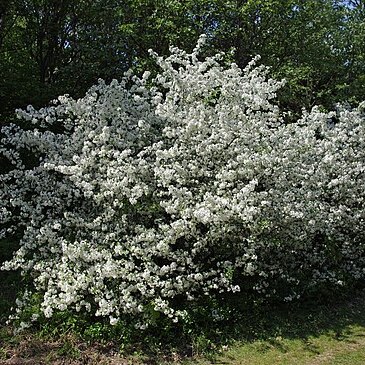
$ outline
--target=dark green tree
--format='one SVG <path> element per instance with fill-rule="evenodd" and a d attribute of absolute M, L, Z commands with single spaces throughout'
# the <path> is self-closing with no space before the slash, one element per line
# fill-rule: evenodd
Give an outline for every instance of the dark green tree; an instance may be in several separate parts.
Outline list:
<path fill-rule="evenodd" d="M 347 101 L 354 104 L 365 98 L 364 80 L 365 76 L 365 13 L 363 0 L 196 0 L 179 1 L 175 0 L 77 0 L 9 0 L 0 3 L 0 115 L 10 115 L 15 108 L 33 104 L 39 108 L 60 94 L 67 93 L 80 97 L 99 77 L 108 80 L 120 77 L 128 68 L 134 68 L 137 72 L 155 67 L 147 49 L 152 48 L 160 54 L 167 54 L 170 45 L 175 45 L 190 51 L 202 32 L 208 35 L 207 54 L 220 50 L 225 51 L 235 50 L 233 60 L 242 68 L 256 55 L 261 55 L 262 63 L 271 66 L 272 77 L 288 79 L 279 96 L 281 105 L 284 109 L 297 113 L 304 107 L 311 108 L 315 103 L 331 109 L 337 101 Z"/>

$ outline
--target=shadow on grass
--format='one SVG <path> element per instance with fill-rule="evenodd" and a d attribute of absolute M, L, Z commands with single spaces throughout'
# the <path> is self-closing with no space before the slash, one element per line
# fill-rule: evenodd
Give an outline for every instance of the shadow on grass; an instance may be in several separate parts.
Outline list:
<path fill-rule="evenodd" d="M 281 342 L 278 340 L 276 345 L 274 338 L 285 338 L 302 340 L 311 351 L 316 352 L 309 341 L 309 337 L 316 337 L 326 333 L 331 333 L 334 338 L 339 341 L 345 341 L 352 337 L 351 325 L 357 325 L 365 327 L 365 290 L 362 288 L 357 288 L 352 294 L 338 298 L 333 297 L 307 300 L 285 304 L 277 305 L 271 305 L 258 307 L 244 315 L 238 316 L 234 324 L 224 325 L 227 339 L 240 340 L 247 342 L 262 340 L 266 340 L 280 350 Z"/>
<path fill-rule="evenodd" d="M 241 309 L 231 316 L 230 320 L 215 323 L 204 320 L 203 316 L 200 322 L 196 324 L 190 336 L 177 331 L 173 342 L 163 341 L 162 335 L 158 341 L 162 346 L 142 346 L 141 351 L 148 355 L 148 359 L 144 363 L 151 365 L 162 364 L 161 358 L 173 361 L 172 353 L 177 353 L 179 359 L 187 359 L 197 356 L 202 356 L 214 363 L 222 352 L 222 348 L 235 343 L 254 344 L 257 352 L 264 354 L 274 349 L 283 354 L 291 352 L 290 341 L 300 342 L 302 351 L 316 356 L 321 354 L 321 350 L 317 345 L 315 339 L 325 334 L 328 341 L 332 340 L 350 347 L 357 344 L 362 332 L 365 338 L 365 289 L 358 287 L 351 295 L 331 296 L 283 304 L 274 304 L 249 307 L 245 310 Z M 155 333 L 151 329 L 150 336 L 158 336 L 158 329 L 155 327 Z M 358 327 L 364 328 L 359 334 Z"/>
<path fill-rule="evenodd" d="M 342 343 L 347 347 L 357 346 L 358 342 L 365 343 L 365 290 L 359 286 L 351 294 L 323 297 L 316 299 L 310 299 L 284 304 L 275 304 L 257 306 L 245 311 L 240 310 L 231 322 L 221 323 L 220 327 L 212 325 L 201 329 L 210 339 L 210 343 L 214 345 L 209 349 L 205 349 L 200 353 L 214 363 L 219 352 L 214 349 L 221 350 L 224 345 L 231 345 L 236 342 L 244 344 L 255 344 L 256 351 L 263 354 L 275 350 L 284 354 L 292 351 L 288 345 L 292 341 L 300 342 L 304 352 L 310 353 L 315 356 L 320 355 L 321 350 L 316 344 L 316 339 L 325 334 L 327 339 Z M 150 364 L 158 364 L 157 361 Z"/>

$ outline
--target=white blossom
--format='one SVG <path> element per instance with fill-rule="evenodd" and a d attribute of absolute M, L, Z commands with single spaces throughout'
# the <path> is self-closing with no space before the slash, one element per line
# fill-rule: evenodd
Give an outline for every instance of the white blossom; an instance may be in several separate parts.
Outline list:
<path fill-rule="evenodd" d="M 116 324 L 123 313 L 141 317 L 137 328 L 147 328 L 150 308 L 176 321 L 186 315 L 174 298 L 190 301 L 202 295 L 215 295 L 227 291 L 242 291 L 236 280 L 237 273 L 255 290 L 265 296 L 275 294 L 277 282 L 285 282 L 282 299 L 289 301 L 298 297 L 297 286 L 311 288 L 326 281 L 342 287 L 348 279 L 364 279 L 365 160 L 364 113 L 362 107 L 354 110 L 338 109 L 336 113 L 326 113 L 315 107 L 295 123 L 286 124 L 274 102 L 277 91 L 283 83 L 267 78 L 268 70 L 254 60 L 242 71 L 236 64 L 224 65 L 220 55 L 200 61 L 198 55 L 204 41 L 202 37 L 191 55 L 174 47 L 169 57 L 155 57 L 162 70 L 153 80 L 147 71 L 141 79 L 128 72 L 120 82 L 113 80 L 108 86 L 102 79 L 78 101 L 63 95 L 52 106 L 38 110 L 31 107 L 18 111 L 19 119 L 33 123 L 33 130 L 13 124 L 2 128 L 0 152 L 12 167 L 0 176 L 0 220 L 6 228 L 0 231 L 1 237 L 20 229 L 23 233 L 19 249 L 3 269 L 18 269 L 34 278 L 34 290 L 42 294 L 42 311 L 49 318 L 55 311 L 69 309 L 95 311 L 95 315 L 108 317 L 111 324 Z M 24 159 L 24 149 L 38 161 L 30 166 Z M 327 120 L 335 116 L 337 122 L 330 126 Z"/>

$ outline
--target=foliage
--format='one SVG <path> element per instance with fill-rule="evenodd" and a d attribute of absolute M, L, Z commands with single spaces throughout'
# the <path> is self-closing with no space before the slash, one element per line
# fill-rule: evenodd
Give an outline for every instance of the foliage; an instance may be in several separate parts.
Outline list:
<path fill-rule="evenodd" d="M 270 66 L 273 78 L 286 78 L 288 82 L 278 95 L 281 106 L 298 116 L 302 108 L 320 104 L 331 110 L 338 101 L 349 102 L 353 107 L 365 98 L 364 85 L 364 25 L 365 17 L 363 1 L 321 0 L 296 1 L 292 0 L 203 0 L 173 1 L 127 0 L 122 2 L 115 0 L 46 1 L 42 0 L 9 0 L 0 4 L 0 115 L 10 119 L 15 108 L 25 107 L 29 104 L 39 107 L 46 105 L 50 100 L 61 94 L 67 93 L 76 98 L 84 95 L 85 91 L 100 78 L 110 81 L 114 78 L 120 79 L 125 71 L 131 68 L 139 72 L 147 69 L 157 72 L 154 63 L 147 51 L 152 48 L 162 55 L 167 55 L 171 43 L 186 50 L 196 43 L 199 35 L 205 33 L 208 37 L 205 53 L 210 56 L 218 51 L 236 50 L 233 60 L 243 69 L 254 56 L 261 55 L 263 64 Z"/>
<path fill-rule="evenodd" d="M 351 111 L 339 107 L 337 112 L 325 113 L 316 108 L 304 114 L 296 123 L 286 124 L 273 100 L 282 83 L 267 78 L 267 69 L 252 62 L 242 71 L 236 64 L 224 65 L 221 54 L 201 60 L 199 53 L 204 42 L 202 36 L 192 54 L 173 47 L 169 57 L 154 56 L 162 71 L 152 80 L 146 71 L 140 79 L 129 72 L 120 82 L 100 82 L 89 90 L 85 97 L 77 100 L 63 95 L 49 108 L 18 110 L 18 116 L 35 127 L 23 129 L 15 123 L 2 128 L 1 152 L 13 168 L 1 175 L 0 208 L 3 236 L 22 231 L 20 246 L 12 259 L 3 265 L 3 269 L 20 269 L 32 282 L 27 298 L 39 298 L 41 311 L 46 318 L 67 310 L 108 318 L 112 326 L 129 317 L 135 327 L 141 329 L 161 324 L 188 323 L 193 305 L 206 297 L 213 298 L 208 308 L 214 308 L 214 301 L 241 291 L 242 295 L 291 301 L 303 294 L 315 293 L 323 287 L 341 287 L 363 279 L 365 270 L 364 241 L 364 104 Z M 29 153 L 35 156 L 33 166 L 25 165 L 21 159 Z"/>

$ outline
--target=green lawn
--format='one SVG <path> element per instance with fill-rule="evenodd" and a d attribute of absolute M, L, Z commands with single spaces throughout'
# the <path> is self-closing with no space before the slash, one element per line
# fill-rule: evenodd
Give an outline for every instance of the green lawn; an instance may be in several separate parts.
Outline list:
<path fill-rule="evenodd" d="M 353 324 L 344 328 L 340 338 L 335 331 L 324 331 L 322 335 L 297 338 L 284 337 L 278 336 L 279 337 L 263 340 L 258 340 L 248 343 L 242 342 L 238 342 L 229 349 L 225 351 L 213 361 L 201 360 L 191 362 L 191 364 L 208 365 L 206 364 L 257 365 L 331 365 L 361 365 L 365 364 L 365 325 Z"/>
<path fill-rule="evenodd" d="M 335 298 L 330 302 L 319 304 L 314 301 L 272 309 L 257 313 L 237 331 L 242 333 L 242 338 L 234 339 L 228 347 L 220 346 L 220 353 L 212 359 L 199 359 L 186 363 L 199 365 L 216 364 L 239 365 L 359 365 L 365 364 L 365 290 L 353 294 L 351 298 L 340 299 L 336 302 Z"/>

